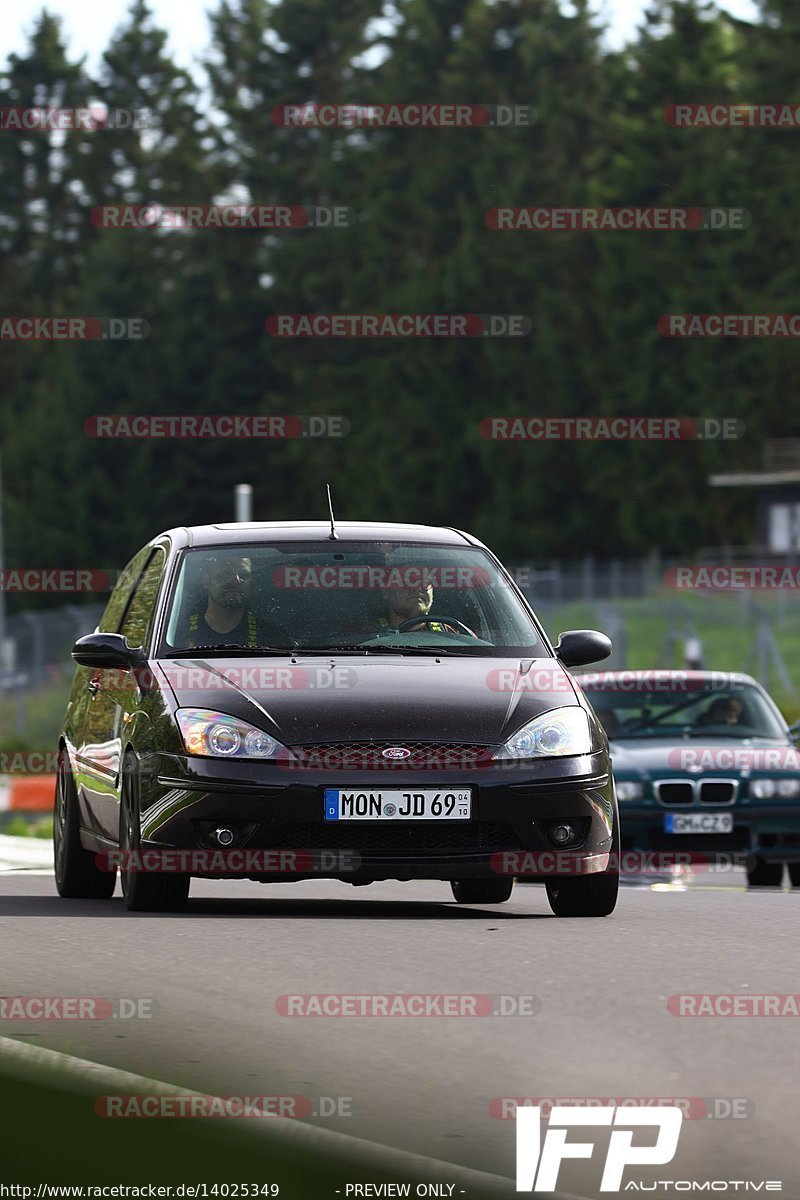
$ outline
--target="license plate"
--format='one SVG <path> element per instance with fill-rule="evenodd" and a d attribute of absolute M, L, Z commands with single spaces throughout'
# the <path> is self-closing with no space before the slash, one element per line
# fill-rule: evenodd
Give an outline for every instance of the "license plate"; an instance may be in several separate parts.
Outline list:
<path fill-rule="evenodd" d="M 667 833 L 679 834 L 684 833 L 731 833 L 733 829 L 733 814 L 729 813 L 670 813 L 665 815 L 665 829 Z"/>
<path fill-rule="evenodd" d="M 372 789 L 366 790 L 325 788 L 324 811 L 326 821 L 352 820 L 356 821 L 389 820 L 469 820 L 471 816 L 471 789 L 423 789 L 404 791 L 400 789 Z"/>

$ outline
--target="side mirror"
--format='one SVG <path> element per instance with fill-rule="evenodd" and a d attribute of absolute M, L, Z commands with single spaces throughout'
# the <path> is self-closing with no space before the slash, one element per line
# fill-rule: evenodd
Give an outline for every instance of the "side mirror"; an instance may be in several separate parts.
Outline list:
<path fill-rule="evenodd" d="M 792 740 L 796 741 L 800 740 L 800 721 L 798 721 L 789 726 L 789 733 Z"/>
<path fill-rule="evenodd" d="M 72 650 L 72 658 L 80 666 L 102 669 L 128 669 L 142 661 L 141 651 L 130 647 L 125 637 L 121 634 L 96 632 L 78 639 Z"/>
<path fill-rule="evenodd" d="M 612 652 L 612 642 L 605 634 L 592 630 L 572 630 L 561 633 L 554 652 L 564 665 L 568 667 L 587 665 L 608 658 Z"/>

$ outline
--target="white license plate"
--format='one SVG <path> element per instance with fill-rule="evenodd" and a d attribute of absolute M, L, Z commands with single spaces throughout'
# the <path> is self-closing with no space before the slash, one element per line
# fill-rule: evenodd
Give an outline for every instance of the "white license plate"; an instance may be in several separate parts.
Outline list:
<path fill-rule="evenodd" d="M 471 789 L 419 789 L 406 791 L 399 789 L 343 789 L 325 788 L 324 811 L 326 821 L 352 820 L 356 821 L 387 820 L 469 820 L 471 816 Z"/>
<path fill-rule="evenodd" d="M 665 815 L 665 829 L 667 833 L 679 834 L 684 833 L 729 833 L 733 831 L 733 814 L 729 813 L 670 813 Z"/>

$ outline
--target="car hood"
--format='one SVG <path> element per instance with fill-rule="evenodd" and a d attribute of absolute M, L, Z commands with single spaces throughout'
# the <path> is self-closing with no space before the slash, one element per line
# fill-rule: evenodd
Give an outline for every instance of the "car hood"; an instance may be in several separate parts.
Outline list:
<path fill-rule="evenodd" d="M 264 728 L 285 745 L 356 741 L 416 741 L 445 743 L 500 744 L 535 716 L 561 706 L 579 704 L 578 693 L 561 665 L 553 659 L 519 660 L 504 658 L 364 656 L 336 654 L 330 657 L 267 658 L 206 658 L 159 661 L 157 667 L 171 688 L 178 707 L 195 707 L 226 712 Z"/>
<path fill-rule="evenodd" d="M 737 739 L 721 737 L 706 737 L 702 738 L 647 738 L 621 739 L 610 741 L 610 750 L 614 772 L 643 776 L 656 774 L 660 776 L 689 774 L 686 767 L 681 765 L 680 752 L 693 749 L 699 751 L 723 749 L 741 749 L 756 750 L 773 748 L 786 744 L 774 739 L 759 738 Z M 741 773 L 740 767 L 704 767 L 701 773 L 706 776 L 718 773 L 725 775 Z"/>

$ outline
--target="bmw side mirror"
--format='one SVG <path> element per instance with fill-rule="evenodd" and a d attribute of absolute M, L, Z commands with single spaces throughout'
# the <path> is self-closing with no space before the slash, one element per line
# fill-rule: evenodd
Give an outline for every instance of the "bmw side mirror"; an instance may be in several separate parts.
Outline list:
<path fill-rule="evenodd" d="M 140 649 L 130 647 L 125 637 L 120 634 L 95 632 L 78 639 L 72 650 L 72 659 L 80 666 L 102 669 L 129 669 L 142 661 L 142 653 Z"/>
<path fill-rule="evenodd" d="M 591 664 L 608 658 L 612 652 L 612 642 L 604 633 L 592 630 L 572 630 L 561 633 L 555 648 L 556 655 L 566 667 L 575 667 Z"/>

